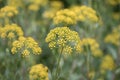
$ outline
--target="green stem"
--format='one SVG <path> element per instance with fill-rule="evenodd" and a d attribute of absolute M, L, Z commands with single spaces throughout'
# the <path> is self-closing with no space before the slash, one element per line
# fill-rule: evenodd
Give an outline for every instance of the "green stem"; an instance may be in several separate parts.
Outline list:
<path fill-rule="evenodd" d="M 87 54 L 86 62 L 87 66 L 87 76 L 88 80 L 90 80 L 89 76 L 88 76 L 90 69 L 90 58 L 91 54 L 90 56 L 90 51 L 88 46 L 86 46 Z"/>
<path fill-rule="evenodd" d="M 61 50 L 58 57 L 57 66 L 56 68 L 54 80 L 58 80 L 59 71 L 58 73 L 59 70 L 59 67 L 62 54 L 62 48 Z"/>

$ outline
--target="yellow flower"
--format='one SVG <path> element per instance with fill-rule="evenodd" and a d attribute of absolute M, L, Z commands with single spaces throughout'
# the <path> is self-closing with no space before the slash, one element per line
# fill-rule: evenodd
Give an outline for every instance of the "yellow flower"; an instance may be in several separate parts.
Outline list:
<path fill-rule="evenodd" d="M 88 73 L 88 77 L 91 79 L 94 79 L 95 75 L 95 71 L 91 71 Z"/>
<path fill-rule="evenodd" d="M 100 68 L 102 69 L 100 70 L 111 70 L 115 69 L 115 65 L 114 60 L 112 57 L 113 56 L 107 55 L 103 57 Z"/>
<path fill-rule="evenodd" d="M 37 11 L 42 7 L 47 5 L 48 1 L 49 0 L 30 0 L 30 6 L 29 4 L 28 9 L 33 11 Z"/>
<path fill-rule="evenodd" d="M 119 20 L 120 18 L 120 12 L 114 12 L 113 14 L 112 12 L 112 16 L 115 20 Z"/>
<path fill-rule="evenodd" d="M 5 16 L 9 17 L 12 17 L 18 14 L 18 9 L 17 11 L 16 7 L 12 6 L 6 6 L 0 9 L 0 13 L 2 16 L 0 17 L 7 17 Z"/>
<path fill-rule="evenodd" d="M 82 38 L 82 43 L 81 43 L 84 49 L 83 48 L 83 52 L 86 52 L 86 49 L 87 47 L 91 49 L 90 50 L 93 56 L 95 57 L 99 57 L 103 55 L 102 51 L 100 50 L 99 45 L 96 41 L 95 39 L 89 38 L 84 38 L 83 40 Z"/>
<path fill-rule="evenodd" d="M 19 37 L 19 39 L 13 42 L 12 45 L 12 49 L 11 50 L 12 54 L 23 52 L 21 53 L 23 57 L 25 57 L 29 55 L 31 53 L 36 55 L 41 54 L 42 51 L 37 42 L 35 42 L 35 40 L 33 38 L 29 37 L 27 38 L 23 37 Z"/>
<path fill-rule="evenodd" d="M 111 5 L 116 5 L 120 4 L 120 0 L 106 0 L 106 4 L 107 3 Z"/>
<path fill-rule="evenodd" d="M 87 21 L 92 22 L 98 22 L 98 18 L 96 12 L 96 11 L 89 7 L 82 5 L 84 6 L 75 6 L 70 9 L 72 10 L 76 13 L 77 17 L 77 21 L 82 21 L 83 22 Z"/>
<path fill-rule="evenodd" d="M 68 9 L 63 9 L 65 10 L 61 10 L 57 11 L 57 12 L 53 20 L 53 23 L 56 25 L 63 24 L 64 26 L 76 24 L 76 17 L 77 17 L 75 13 L 73 13 L 75 12 Z"/>
<path fill-rule="evenodd" d="M 63 7 L 63 3 L 60 1 L 50 1 L 50 7 L 55 10 L 59 10 L 60 9 Z"/>
<path fill-rule="evenodd" d="M 50 31 L 50 32 L 47 36 L 45 40 L 48 44 L 49 42 L 49 46 L 51 49 L 56 48 L 62 49 L 63 47 L 63 53 L 65 54 L 69 54 L 73 52 L 74 51 L 80 52 L 81 50 L 81 43 L 78 33 L 69 29 L 68 27 L 58 27 L 54 29 Z"/>
<path fill-rule="evenodd" d="M 10 39 L 12 39 L 16 36 L 15 35 L 13 32 L 9 32 L 8 36 L 6 36 Z"/>
<path fill-rule="evenodd" d="M 38 64 L 36 65 L 35 65 L 30 68 L 29 75 L 30 80 L 49 80 L 48 77 L 48 68 L 42 64 Z"/>
<path fill-rule="evenodd" d="M 111 43 L 117 46 L 120 45 L 120 24 L 119 26 L 113 29 L 112 33 L 108 34 L 105 38 L 104 41 L 107 43 Z"/>
<path fill-rule="evenodd" d="M 19 25 L 14 24 L 10 24 L 8 25 L 4 25 L 6 26 L 2 28 L 1 31 L 0 37 L 3 38 L 13 39 L 17 39 L 18 37 L 23 36 L 23 32 L 21 28 L 22 27 L 17 26 Z"/>
<path fill-rule="evenodd" d="M 23 51 L 22 54 L 23 57 L 29 56 L 30 53 L 29 50 L 28 51 L 27 49 Z"/>
<path fill-rule="evenodd" d="M 10 1 L 12 0 L 7 0 L 7 2 L 9 6 L 13 6 L 17 8 L 22 7 L 23 7 L 23 0 L 14 0 Z"/>
<path fill-rule="evenodd" d="M 56 11 L 54 10 L 48 10 L 50 11 L 46 11 L 43 13 L 43 17 L 47 19 L 53 19 L 55 15 Z"/>
<path fill-rule="evenodd" d="M 65 46 L 64 50 L 63 48 L 63 53 L 66 54 L 70 54 L 74 51 L 71 49 L 74 49 L 70 46 Z"/>
<path fill-rule="evenodd" d="M 49 0 L 31 0 L 31 3 L 37 4 L 38 5 L 43 6 L 47 5 L 48 1 Z"/>
<path fill-rule="evenodd" d="M 39 9 L 39 5 L 34 4 L 30 4 L 32 5 L 29 5 L 28 9 L 32 11 L 38 11 Z"/>

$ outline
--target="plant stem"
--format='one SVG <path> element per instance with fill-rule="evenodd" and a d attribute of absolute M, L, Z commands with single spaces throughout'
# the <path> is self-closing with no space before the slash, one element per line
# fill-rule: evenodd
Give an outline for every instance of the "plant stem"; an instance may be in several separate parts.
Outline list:
<path fill-rule="evenodd" d="M 92 7 L 92 1 L 90 0 L 88 0 L 88 3 L 89 7 Z"/>
<path fill-rule="evenodd" d="M 86 62 L 87 66 L 87 76 L 88 80 L 90 80 L 89 75 L 88 76 L 90 69 L 90 58 L 91 54 L 90 56 L 90 51 L 88 46 L 86 46 L 87 54 Z"/>
<path fill-rule="evenodd" d="M 55 73 L 54 80 L 58 80 L 59 71 L 58 73 L 59 70 L 59 67 L 62 54 L 62 48 L 61 50 L 58 57 L 56 70 Z"/>

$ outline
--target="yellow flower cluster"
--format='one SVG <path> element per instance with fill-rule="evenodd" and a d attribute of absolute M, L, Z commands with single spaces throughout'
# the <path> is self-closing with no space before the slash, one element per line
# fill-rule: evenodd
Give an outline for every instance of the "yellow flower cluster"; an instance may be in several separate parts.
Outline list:
<path fill-rule="evenodd" d="M 23 36 L 23 32 L 21 28 L 22 27 L 17 26 L 19 25 L 13 24 L 8 24 L 10 25 L 5 25 L 5 27 L 1 28 L 0 35 L 1 38 L 16 39 L 21 36 Z"/>
<path fill-rule="evenodd" d="M 18 14 L 18 9 L 17 11 L 16 7 L 10 6 L 6 6 L 0 9 L 0 17 L 3 17 L 1 18 L 6 17 L 12 17 Z"/>
<path fill-rule="evenodd" d="M 105 70 L 113 70 L 115 68 L 115 64 L 113 59 L 112 56 L 108 55 L 107 55 L 103 57 L 100 68 L 102 68 L 100 69 L 104 71 Z"/>
<path fill-rule="evenodd" d="M 107 3 L 114 6 L 115 5 L 116 5 L 120 4 L 120 0 L 106 0 Z"/>
<path fill-rule="evenodd" d="M 120 46 L 120 24 L 118 27 L 113 29 L 112 33 L 111 33 L 106 36 L 104 41 L 107 43 L 111 43 L 118 46 L 119 44 Z"/>
<path fill-rule="evenodd" d="M 81 46 L 81 42 L 79 36 L 77 32 L 71 30 L 67 27 L 58 27 L 54 29 L 50 31 L 51 32 L 47 35 L 46 40 L 46 42 L 49 43 L 49 46 L 51 49 L 56 48 L 63 49 L 63 54 L 69 54 L 73 52 L 74 51 L 80 52 L 81 51 L 81 47 L 79 46 Z"/>
<path fill-rule="evenodd" d="M 94 79 L 95 75 L 95 71 L 93 70 L 88 73 L 88 77 L 91 79 Z"/>
<path fill-rule="evenodd" d="M 27 38 L 23 37 L 19 37 L 19 39 L 13 42 L 11 51 L 12 53 L 13 54 L 22 52 L 21 53 L 23 57 L 25 57 L 29 55 L 31 54 L 29 53 L 32 53 L 36 55 L 40 54 L 42 51 L 37 42 L 35 42 L 35 40 L 33 38 L 29 37 Z"/>
<path fill-rule="evenodd" d="M 30 80 L 49 80 L 48 77 L 48 68 L 42 64 L 38 64 L 33 66 L 32 66 L 30 70 L 29 75 Z"/>
<path fill-rule="evenodd" d="M 73 13 L 75 12 L 68 9 L 63 9 L 65 10 L 61 10 L 57 11 L 57 12 L 53 20 L 53 22 L 56 26 L 57 25 L 61 24 L 65 26 L 70 25 L 76 24 L 76 19 L 77 21 L 76 17 L 77 17 L 75 13 Z"/>
<path fill-rule="evenodd" d="M 23 6 L 23 2 L 22 4 L 23 0 L 14 0 L 10 1 L 12 0 L 7 0 L 7 4 L 10 6 L 12 6 L 17 7 L 15 8 L 22 7 Z"/>
<path fill-rule="evenodd" d="M 58 10 L 62 8 L 63 7 L 63 3 L 60 1 L 51 1 L 50 3 L 50 7 L 53 9 Z"/>
<path fill-rule="evenodd" d="M 43 14 L 43 17 L 47 19 L 53 19 L 57 11 L 61 9 L 63 7 L 63 3 L 60 1 L 50 1 L 50 9 L 45 11 Z"/>
<path fill-rule="evenodd" d="M 118 20 L 120 19 L 120 12 L 114 12 L 112 15 L 113 19 Z"/>
<path fill-rule="evenodd" d="M 72 10 L 76 13 L 77 17 L 77 20 L 80 21 L 84 21 L 97 22 L 98 21 L 98 17 L 97 16 L 96 11 L 89 7 L 85 6 L 75 6 L 70 9 Z"/>
<path fill-rule="evenodd" d="M 40 7 L 47 5 L 48 1 L 49 0 L 31 0 L 30 3 L 31 3 L 28 7 L 29 10 L 33 11 L 37 11 L 41 8 Z"/>
<path fill-rule="evenodd" d="M 99 47 L 99 45 L 96 41 L 95 39 L 89 38 L 86 38 L 82 39 L 82 44 L 83 48 L 86 48 L 82 50 L 84 51 L 83 52 L 85 51 L 87 47 L 91 49 L 90 50 L 93 56 L 96 57 L 101 57 L 103 54 Z"/>
<path fill-rule="evenodd" d="M 47 19 L 53 19 L 55 15 L 56 11 L 54 10 L 48 10 L 50 11 L 46 11 L 43 13 L 43 17 Z"/>

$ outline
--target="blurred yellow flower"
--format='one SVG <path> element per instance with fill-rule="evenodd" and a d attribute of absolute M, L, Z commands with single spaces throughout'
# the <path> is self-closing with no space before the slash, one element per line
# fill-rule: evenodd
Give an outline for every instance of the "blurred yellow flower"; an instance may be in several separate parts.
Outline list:
<path fill-rule="evenodd" d="M 38 11 L 40 7 L 38 6 L 40 5 L 32 4 L 30 5 L 29 5 L 28 9 L 32 11 Z"/>
<path fill-rule="evenodd" d="M 107 3 L 114 6 L 115 5 L 116 5 L 120 4 L 120 0 L 106 0 L 106 4 Z"/>
<path fill-rule="evenodd" d="M 13 42 L 12 45 L 12 49 L 11 50 L 12 54 L 19 53 L 21 53 L 23 57 L 25 57 L 29 55 L 31 53 L 37 55 L 41 54 L 42 51 L 37 42 L 35 42 L 35 40 L 33 38 L 29 37 L 27 38 L 23 37 L 19 37 L 19 39 Z"/>
<path fill-rule="evenodd" d="M 47 19 L 53 19 L 55 15 L 56 11 L 54 10 L 48 10 L 49 11 L 45 11 L 43 14 L 43 17 Z"/>
<path fill-rule="evenodd" d="M 50 1 L 50 7 L 54 10 L 58 10 L 62 8 L 63 8 L 63 3 L 60 1 Z"/>
<path fill-rule="evenodd" d="M 30 1 L 30 5 L 28 7 L 29 10 L 33 11 L 37 11 L 42 7 L 47 5 L 48 1 L 49 0 L 30 0 L 29 3 Z"/>
<path fill-rule="evenodd" d="M 103 54 L 99 47 L 99 44 L 97 43 L 95 39 L 89 38 L 83 38 L 82 41 L 82 45 L 84 49 L 85 47 L 85 49 L 82 50 L 84 51 L 82 52 L 87 52 L 85 51 L 87 46 L 89 49 L 90 47 L 90 50 L 93 56 L 96 57 L 101 57 Z"/>
<path fill-rule="evenodd" d="M 42 64 L 38 64 L 36 65 L 35 65 L 30 68 L 29 75 L 30 80 L 49 80 L 48 75 L 48 68 Z"/>
<path fill-rule="evenodd" d="M 95 10 L 91 8 L 84 5 L 82 6 L 74 6 L 70 9 L 72 10 L 76 13 L 77 17 L 77 21 L 79 21 L 86 22 L 84 21 L 93 22 L 98 22 L 98 18 Z"/>
<path fill-rule="evenodd" d="M 104 41 L 107 43 L 111 43 L 117 46 L 120 45 L 120 24 L 119 26 L 113 29 L 112 33 L 108 34 L 105 38 Z"/>
<path fill-rule="evenodd" d="M 65 10 L 61 10 L 57 11 L 57 12 L 53 20 L 53 22 L 55 25 L 62 24 L 65 26 L 76 24 L 76 19 L 77 21 L 76 17 L 77 17 L 75 13 L 74 12 L 74 11 L 67 9 L 63 9 Z"/>
<path fill-rule="evenodd" d="M 114 12 L 112 15 L 115 20 L 119 20 L 120 18 L 120 12 Z"/>
<path fill-rule="evenodd" d="M 7 0 L 7 4 L 10 6 L 13 6 L 17 8 L 22 7 L 23 7 L 23 0 Z"/>
<path fill-rule="evenodd" d="M 22 27 L 20 27 L 16 24 L 7 24 L 9 25 L 5 25 L 2 29 L 1 27 L 1 32 L 0 37 L 3 38 L 13 39 L 17 39 L 18 37 L 23 36 L 23 32 L 21 28 Z"/>
<path fill-rule="evenodd" d="M 103 70 L 111 70 L 115 69 L 115 64 L 114 60 L 111 55 L 107 55 L 103 57 L 103 58 L 100 66 L 101 70 L 105 71 Z"/>
<path fill-rule="evenodd" d="M 88 73 L 88 77 L 91 79 L 94 79 L 95 75 L 95 71 L 91 71 Z"/>
<path fill-rule="evenodd" d="M 12 6 L 6 6 L 2 8 L 1 7 L 0 12 L 1 16 L 0 17 L 4 17 L 2 18 L 7 17 L 12 17 L 18 14 L 18 9 L 17 11 L 16 7 Z"/>

